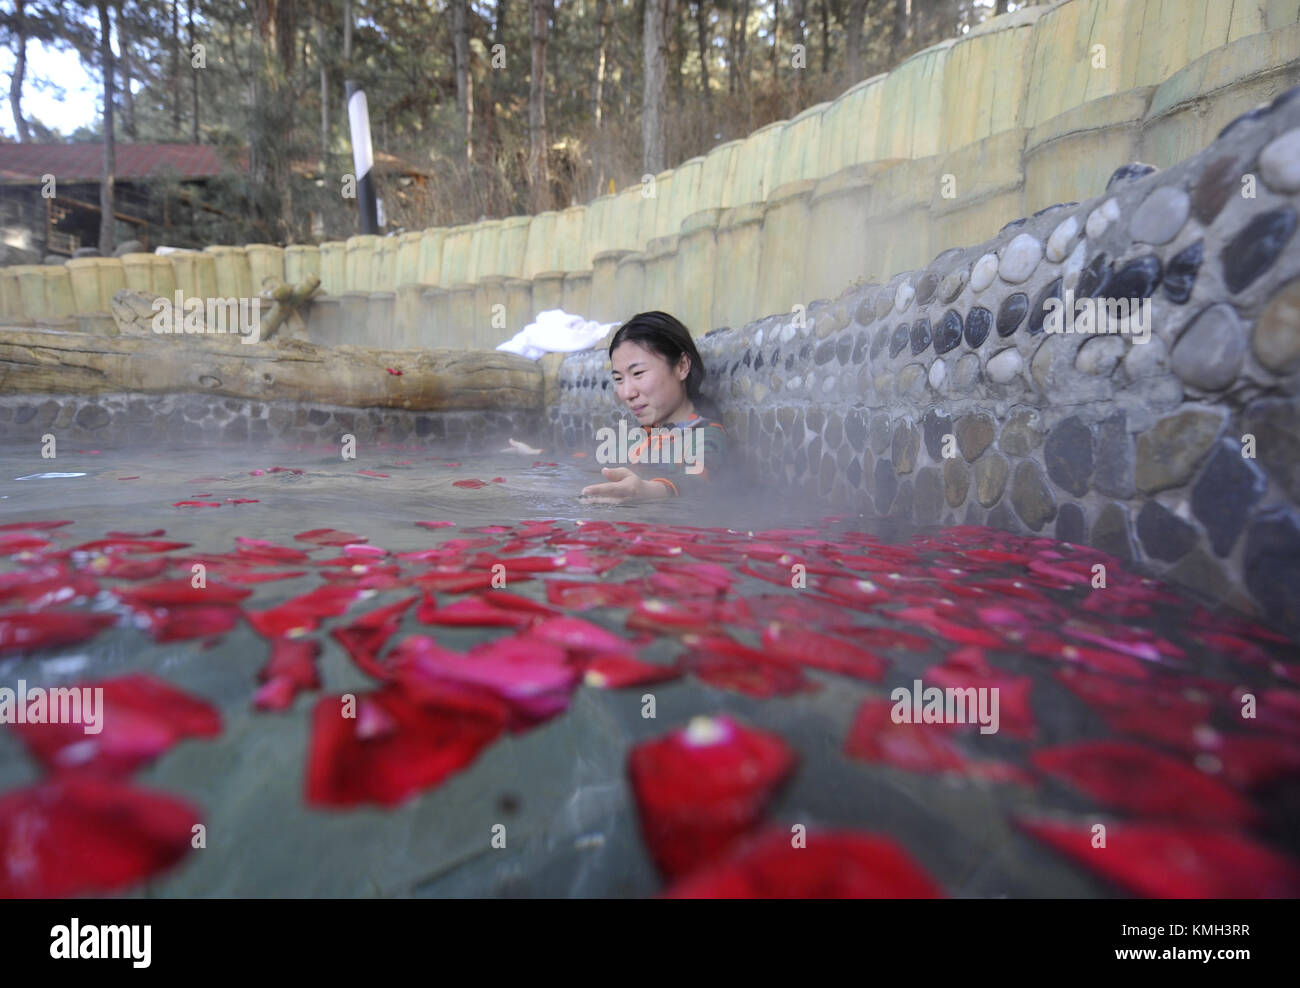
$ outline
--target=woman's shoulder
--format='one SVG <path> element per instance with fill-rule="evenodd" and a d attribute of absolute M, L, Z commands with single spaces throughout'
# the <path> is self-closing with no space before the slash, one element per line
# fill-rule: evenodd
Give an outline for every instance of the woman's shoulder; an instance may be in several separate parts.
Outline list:
<path fill-rule="evenodd" d="M 682 427 L 698 429 L 701 428 L 711 428 L 720 430 L 724 435 L 726 432 L 725 426 L 719 421 L 695 411 L 688 418 L 677 424 Z"/>

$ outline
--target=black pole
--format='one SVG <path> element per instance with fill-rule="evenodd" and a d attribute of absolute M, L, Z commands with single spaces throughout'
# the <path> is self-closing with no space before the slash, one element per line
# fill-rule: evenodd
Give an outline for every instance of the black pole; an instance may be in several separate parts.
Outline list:
<path fill-rule="evenodd" d="M 357 182 L 356 189 L 362 234 L 377 234 L 379 230 L 376 195 L 372 175 L 373 159 L 367 101 L 363 90 L 354 82 L 349 80 L 345 83 L 354 165 Z"/>

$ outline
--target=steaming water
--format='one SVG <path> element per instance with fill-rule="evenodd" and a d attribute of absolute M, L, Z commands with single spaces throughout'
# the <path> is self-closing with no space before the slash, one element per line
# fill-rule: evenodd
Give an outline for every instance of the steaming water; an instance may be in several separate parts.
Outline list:
<path fill-rule="evenodd" d="M 304 805 L 303 786 L 313 694 L 300 695 L 286 713 L 253 713 L 249 702 L 270 645 L 243 622 L 207 650 L 194 641 L 159 644 L 124 622 L 84 644 L 0 661 L 0 682 L 47 686 L 145 671 L 207 699 L 222 711 L 221 737 L 182 743 L 135 776 L 138 784 L 184 797 L 200 808 L 208 848 L 191 852 L 176 869 L 128 894 L 166 896 L 644 896 L 664 888 L 644 849 L 625 772 L 628 749 L 702 714 L 727 713 L 785 738 L 800 754 L 799 768 L 768 815 L 776 824 L 852 828 L 892 835 L 949 893 L 962 896 L 1109 896 L 1117 892 L 1012 828 L 1009 813 L 1048 809 L 1081 814 L 1095 805 L 1059 786 L 1027 787 L 912 773 L 848 759 L 841 750 L 860 701 L 910 682 L 945 654 L 884 653 L 891 661 L 883 683 L 871 684 L 810 670 L 822 691 L 762 701 L 708 686 L 690 677 L 647 688 L 608 691 L 579 686 L 567 712 L 528 732 L 503 736 L 464 771 L 395 809 L 318 810 Z M 730 527 L 738 530 L 830 524 L 810 517 L 806 503 L 751 489 L 702 502 L 667 500 L 636 505 L 591 505 L 576 498 L 581 487 L 600 480 L 595 463 L 547 452 L 539 456 L 450 454 L 461 466 L 448 467 L 427 448 L 391 447 L 345 463 L 330 449 L 160 449 L 62 454 L 45 461 L 35 452 L 0 452 L 0 521 L 71 518 L 75 524 L 44 534 L 60 545 L 74 545 L 116 530 L 166 529 L 166 538 L 194 543 L 178 554 L 230 552 L 239 534 L 292 545 L 294 533 L 324 526 L 355 532 L 394 552 L 429 548 L 474 526 L 537 519 L 603 519 Z M 1041 729 L 1037 745 L 1111 735 L 1097 717 L 1050 677 L 1046 660 L 1013 656 L 994 663 L 1013 674 L 1034 676 L 1033 708 Z M 320 670 L 324 694 L 372 688 L 327 632 L 365 611 L 414 592 L 389 590 L 322 624 Z M 422 632 L 457 650 L 501 634 L 501 629 L 447 629 L 419 624 L 411 608 L 391 642 Z M 1295 786 L 1258 801 L 1270 820 L 1261 833 L 1275 847 L 1296 851 L 1285 808 L 1296 805 Z M 0 792 L 34 780 L 39 774 L 13 737 L 0 730 Z M 962 742 L 966 752 L 1023 764 L 1031 745 L 999 734 Z M 300 579 L 255 585 L 244 606 L 262 608 L 320 585 L 313 573 Z M 619 582 L 652 572 L 652 559 L 630 558 L 605 578 Z M 624 611 L 600 608 L 580 615 L 621 632 Z M 666 636 L 642 653 L 650 661 L 667 661 L 681 648 Z M 780 591 L 772 585 L 742 576 L 737 588 L 743 595 Z M 1198 657 L 1187 641 L 1191 670 L 1216 675 L 1214 657 Z M 1177 638 L 1176 616 L 1157 608 L 1157 631 Z M 509 589 L 544 600 L 544 576 Z M 657 698 L 657 720 L 641 718 L 641 695 L 651 690 Z M 506 480 L 474 491 L 452 487 L 453 479 Z M 186 498 L 224 501 L 218 509 L 172 507 Z M 490 849 L 491 827 L 507 827 L 507 848 Z M 453 520 L 458 527 L 427 531 L 416 520 Z M 277 464 L 307 471 L 249 476 Z M 44 472 L 84 475 L 16 480 Z M 255 498 L 259 503 L 231 505 L 226 497 Z M 388 474 L 386 479 L 358 475 L 360 468 Z M 850 518 L 833 531 L 867 524 Z"/>

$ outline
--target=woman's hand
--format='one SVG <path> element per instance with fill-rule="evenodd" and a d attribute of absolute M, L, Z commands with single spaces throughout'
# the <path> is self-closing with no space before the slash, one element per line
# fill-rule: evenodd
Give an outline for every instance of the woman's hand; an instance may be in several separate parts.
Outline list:
<path fill-rule="evenodd" d="M 607 467 L 602 469 L 602 473 L 610 482 L 586 486 L 580 496 L 597 498 L 616 502 L 631 499 L 651 499 L 669 496 L 671 492 L 666 485 L 653 481 L 644 481 L 627 467 Z"/>

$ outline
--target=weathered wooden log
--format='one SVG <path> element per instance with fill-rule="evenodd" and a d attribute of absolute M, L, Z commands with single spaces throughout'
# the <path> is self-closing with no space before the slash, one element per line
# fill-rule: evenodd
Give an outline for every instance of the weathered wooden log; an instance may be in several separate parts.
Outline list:
<path fill-rule="evenodd" d="M 321 346 L 290 338 L 246 344 L 236 335 L 162 334 L 109 338 L 88 334 L 9 329 L 0 335 L 0 393 L 209 393 L 245 399 L 297 401 L 356 407 L 382 407 L 418 410 L 541 410 L 543 398 L 542 368 L 524 358 L 495 351 L 426 350 L 385 350 L 354 346 Z"/>
<path fill-rule="evenodd" d="M 268 293 L 263 293 L 275 304 L 268 319 L 261 327 L 261 338 L 265 340 L 270 338 L 290 316 L 299 313 L 300 308 L 317 292 L 320 286 L 320 279 L 315 275 L 310 275 L 295 286 L 280 282 Z"/>

